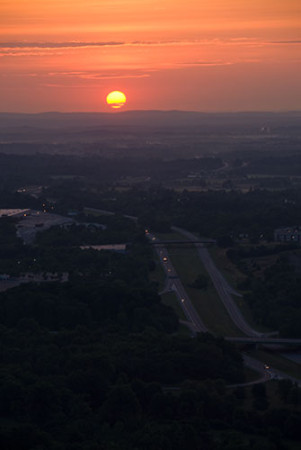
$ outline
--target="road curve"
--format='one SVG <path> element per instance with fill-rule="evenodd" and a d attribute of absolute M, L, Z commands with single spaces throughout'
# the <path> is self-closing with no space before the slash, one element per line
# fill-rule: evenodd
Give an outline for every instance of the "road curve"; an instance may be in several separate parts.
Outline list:
<path fill-rule="evenodd" d="M 188 321 L 185 323 L 191 330 L 193 334 L 200 332 L 209 332 L 191 302 L 173 266 L 170 261 L 169 255 L 167 249 L 159 246 L 156 250 L 168 279 L 166 286 L 166 290 L 173 290 L 176 294 L 179 300 Z M 230 299 L 230 308 L 228 303 L 229 310 L 221 297 L 234 323 L 248 336 L 252 338 L 260 337 L 264 337 L 265 335 L 254 330 L 246 323 L 230 294 L 238 295 L 227 282 L 214 264 L 208 250 L 203 247 L 199 244 L 196 244 L 200 256 L 219 294 L 226 294 L 226 300 Z M 272 379 L 289 379 L 300 387 L 301 381 L 288 375 L 257 360 L 244 353 L 243 354 L 244 365 L 261 374 L 260 378 L 251 382 L 229 386 L 229 387 L 248 386 L 255 384 L 266 382 Z M 195 240 L 195 236 L 189 232 L 172 226 L 173 231 L 180 232 L 190 239 Z M 157 238 L 148 232 L 147 235 L 149 239 L 154 240 Z M 221 284 L 223 289 L 218 289 L 217 285 L 219 288 Z"/>
<path fill-rule="evenodd" d="M 270 380 L 274 377 L 272 371 L 266 365 L 259 361 L 243 353 L 242 354 L 244 365 L 248 367 L 254 371 L 261 374 L 261 377 L 253 381 L 248 382 L 244 383 L 238 383 L 231 385 L 226 386 L 230 388 L 242 387 L 253 386 L 251 385 L 257 384 L 264 383 Z"/>
<path fill-rule="evenodd" d="M 267 364 L 263 364 L 262 362 L 255 359 L 244 353 L 241 355 L 243 356 L 244 364 L 250 368 L 262 374 L 262 379 L 249 383 L 249 385 L 267 381 L 271 379 L 289 379 L 292 383 L 297 384 L 301 388 L 301 383 L 300 379 L 290 376 L 283 372 L 271 367 Z"/>
<path fill-rule="evenodd" d="M 201 244 L 193 244 L 196 246 L 199 256 L 205 267 L 219 296 L 232 320 L 239 329 L 247 336 L 254 337 L 262 336 L 262 333 L 258 332 L 249 326 L 249 325 L 244 318 L 231 295 L 239 295 L 228 283 L 215 265 L 207 249 Z M 172 227 L 173 230 L 185 236 L 190 240 L 197 240 L 197 236 L 184 229 L 176 227 Z"/>
<path fill-rule="evenodd" d="M 180 302 L 186 317 L 189 321 L 185 324 L 190 327 L 192 333 L 203 332 L 207 332 L 208 330 L 201 320 L 184 289 L 184 288 L 172 265 L 166 248 L 162 247 L 156 249 L 161 262 L 168 277 L 168 280 L 165 287 L 166 290 L 174 290 Z M 250 332 L 245 333 L 250 337 L 263 336 L 263 335 L 250 327 L 245 321 L 230 295 L 231 293 L 237 295 L 215 266 L 209 253 L 206 249 L 199 244 L 196 244 L 201 260 L 205 259 L 209 265 L 206 267 L 211 278 L 211 274 L 207 267 L 214 268 L 213 272 L 222 280 L 224 288 L 223 290 L 228 293 L 232 304 L 235 306 L 238 313 L 245 325 L 245 329 Z M 244 364 L 252 369 L 262 373 L 262 377 L 258 380 L 250 383 L 265 382 L 272 378 L 287 378 L 301 387 L 301 381 L 273 368 L 268 368 L 259 361 L 244 354 L 243 353 Z M 172 227 L 173 230 L 186 236 L 190 240 L 194 240 L 197 238 L 194 235 L 186 230 L 176 227 Z M 147 237 L 151 240 L 152 238 L 157 239 L 147 231 Z M 127 217 L 137 222 L 137 217 L 133 216 L 125 216 Z M 110 214 L 115 214 L 114 212 L 108 211 L 101 211 Z M 164 255 L 167 259 L 167 261 L 163 261 Z M 94 211 L 100 212 L 101 210 L 94 209 Z M 181 293 L 186 295 L 181 298 Z M 181 302 L 182 298 L 184 298 L 184 302 Z M 165 254 L 159 252 L 162 250 Z M 182 288 L 178 289 L 180 285 Z"/>

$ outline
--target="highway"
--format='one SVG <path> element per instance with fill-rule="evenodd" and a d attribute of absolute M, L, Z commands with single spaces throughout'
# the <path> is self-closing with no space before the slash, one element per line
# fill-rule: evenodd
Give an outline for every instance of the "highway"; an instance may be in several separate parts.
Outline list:
<path fill-rule="evenodd" d="M 242 332 L 251 338 L 269 337 L 269 333 L 265 335 L 254 330 L 247 324 L 231 296 L 231 295 L 239 295 L 227 282 L 215 265 L 207 249 L 199 243 L 195 244 L 201 259 L 209 274 L 211 279 L 219 294 L 221 299 L 233 321 Z M 190 328 L 193 334 L 200 332 L 207 332 L 209 331 L 202 321 L 187 294 L 170 260 L 168 252 L 166 248 L 160 246 L 155 248 L 163 268 L 167 277 L 167 281 L 163 292 L 174 291 L 177 297 L 187 319 L 186 325 Z M 243 384 L 244 386 L 267 381 L 273 378 L 278 379 L 282 378 L 289 379 L 293 382 L 301 386 L 301 381 L 266 365 L 259 361 L 243 353 L 244 364 L 262 375 L 260 379 L 252 382 Z M 185 236 L 191 241 L 200 240 L 196 236 L 186 230 L 176 227 L 172 227 L 172 230 Z M 157 238 L 146 229 L 146 236 L 153 244 Z M 137 218 L 133 216 L 126 216 L 131 219 L 137 222 Z M 103 211 L 104 213 L 115 214 L 111 212 Z"/>
<path fill-rule="evenodd" d="M 199 332 L 208 332 L 208 328 L 204 324 L 199 316 L 183 286 L 183 285 L 177 274 L 171 262 L 167 249 L 162 246 L 155 248 L 166 275 L 166 282 L 165 287 L 161 294 L 167 292 L 174 291 L 177 297 L 187 319 L 187 322 L 182 321 L 185 325 L 189 327 L 193 335 Z M 246 383 L 237 384 L 229 386 L 230 387 L 249 386 L 261 383 L 266 382 L 272 379 L 290 379 L 293 383 L 297 383 L 301 387 L 301 381 L 295 378 L 289 376 L 284 373 L 265 364 L 244 353 L 242 353 L 244 365 L 257 372 L 261 375 L 259 379 Z M 264 340 L 258 332 L 257 337 L 241 338 L 225 338 L 228 340 L 235 341 L 241 339 L 245 339 L 248 341 L 255 342 L 259 339 Z M 152 234 L 147 231 L 146 235 L 148 239 L 154 242 L 157 238 Z M 269 338 L 268 341 L 273 343 L 273 339 Z"/>
<path fill-rule="evenodd" d="M 239 329 L 246 335 L 250 337 L 259 337 L 263 335 L 252 328 L 251 328 L 242 315 L 231 295 L 239 295 L 228 283 L 215 265 L 207 249 L 201 244 L 195 244 L 196 247 L 201 260 L 205 267 L 219 296 L 232 320 Z M 180 233 L 192 241 L 195 241 L 199 238 L 186 230 L 176 227 L 172 227 L 173 231 Z"/>
<path fill-rule="evenodd" d="M 155 249 L 156 250 L 167 277 L 167 281 L 165 291 L 174 291 L 177 297 L 185 315 L 190 324 L 190 327 L 193 333 L 202 332 L 207 332 L 208 330 L 199 316 L 188 295 L 185 290 L 183 285 L 176 272 L 171 262 L 167 249 L 164 247 L 160 247 Z M 150 241 L 155 241 L 157 238 L 151 233 L 147 232 L 146 235 Z"/>
<path fill-rule="evenodd" d="M 301 339 L 295 338 L 281 338 L 269 337 L 265 335 L 262 335 L 258 337 L 226 337 L 225 339 L 229 340 L 231 342 L 235 343 L 252 344 L 256 344 L 271 345 L 275 347 L 280 346 L 292 347 L 291 346 L 301 347 Z"/>

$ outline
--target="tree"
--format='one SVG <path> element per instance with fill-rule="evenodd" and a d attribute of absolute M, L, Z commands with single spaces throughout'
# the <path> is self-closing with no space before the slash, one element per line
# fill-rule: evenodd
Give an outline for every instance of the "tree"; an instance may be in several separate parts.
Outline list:
<path fill-rule="evenodd" d="M 113 424 L 120 420 L 126 421 L 133 418 L 137 416 L 140 410 L 140 406 L 137 398 L 130 386 L 126 385 L 120 385 L 113 388 L 109 394 L 102 407 L 102 414 L 104 419 Z"/>
<path fill-rule="evenodd" d="M 267 409 L 268 405 L 268 402 L 266 392 L 266 387 L 264 383 L 259 383 L 261 384 L 254 384 L 252 388 L 253 400 L 253 404 L 254 408 L 259 410 L 263 410 Z"/>

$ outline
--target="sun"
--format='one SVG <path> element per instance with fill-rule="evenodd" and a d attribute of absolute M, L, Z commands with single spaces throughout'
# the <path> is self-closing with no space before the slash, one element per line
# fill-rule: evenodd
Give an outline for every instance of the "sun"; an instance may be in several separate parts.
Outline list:
<path fill-rule="evenodd" d="M 114 109 L 118 109 L 122 107 L 123 107 L 126 102 L 126 97 L 124 93 L 119 91 L 113 91 L 109 93 L 106 98 L 107 104 L 113 108 Z"/>

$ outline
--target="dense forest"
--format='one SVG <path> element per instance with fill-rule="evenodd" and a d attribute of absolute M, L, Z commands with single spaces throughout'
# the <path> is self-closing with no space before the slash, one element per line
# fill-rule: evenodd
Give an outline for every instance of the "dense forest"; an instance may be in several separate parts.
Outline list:
<path fill-rule="evenodd" d="M 242 382 L 244 378 L 242 358 L 231 344 L 206 334 L 193 338 L 180 334 L 178 320 L 172 310 L 161 303 L 152 283 L 148 283 L 148 271 L 134 269 L 131 254 L 111 256 L 106 252 L 99 252 L 104 277 L 96 279 L 88 273 L 64 283 L 29 284 L 12 289 L 0 295 L 1 338 L 0 439 L 1 447 L 9 449 L 121 449 L 153 450 L 194 448 L 211 450 L 236 449 L 296 449 L 300 423 L 299 406 L 299 391 L 290 383 L 276 382 L 272 396 L 264 387 L 247 390 L 240 388 L 229 389 L 226 385 Z M 148 266 L 147 251 L 141 259 L 146 259 L 144 269 Z M 91 258 L 91 252 L 86 253 L 86 264 Z M 128 276 L 134 272 L 136 277 Z"/>
<path fill-rule="evenodd" d="M 278 382 L 273 398 L 261 384 L 246 392 L 241 388 L 227 390 L 226 383 L 241 377 L 241 359 L 230 346 L 209 336 L 200 336 L 196 339 L 169 336 L 149 328 L 138 334 L 105 331 L 101 328 L 93 330 L 81 326 L 59 332 L 51 332 L 39 326 L 38 322 L 32 319 L 22 319 L 16 327 L 1 327 L 0 441 L 1 447 L 9 450 L 56 449 L 75 450 L 79 449 L 152 450 L 195 448 L 211 450 L 238 449 L 255 450 L 297 449 L 300 424 L 300 416 L 298 412 L 299 392 L 291 383 Z"/>
<path fill-rule="evenodd" d="M 254 317 L 257 322 L 265 325 L 272 329 L 279 330 L 281 336 L 300 338 L 301 336 L 300 324 L 301 318 L 300 296 L 301 282 L 301 275 L 292 264 L 289 264 L 288 259 L 284 257 L 279 257 L 276 263 L 269 267 L 264 271 L 263 278 L 259 278 L 250 276 L 246 280 L 240 287 L 248 291 L 245 295 L 245 297 L 253 313 Z"/>
<path fill-rule="evenodd" d="M 69 189 L 67 184 L 62 184 L 61 188 L 55 187 L 48 189 L 47 196 L 58 198 L 57 206 L 58 210 L 63 211 L 69 203 L 79 210 L 86 206 L 137 216 L 143 225 L 147 225 L 155 231 L 166 231 L 166 226 L 177 225 L 199 233 L 204 236 L 217 238 L 226 234 L 236 237 L 240 234 L 247 234 L 255 241 L 262 237 L 269 240 L 273 240 L 274 229 L 287 224 L 296 224 L 301 223 L 301 192 L 297 189 L 289 189 L 279 192 L 260 189 L 252 190 L 245 193 L 237 191 L 208 191 L 198 192 L 186 190 L 179 192 L 156 185 L 147 188 L 135 187 L 123 190 L 113 188 L 107 189 L 101 189 L 98 193 L 88 192 L 80 186 L 73 186 L 69 181 Z"/>

